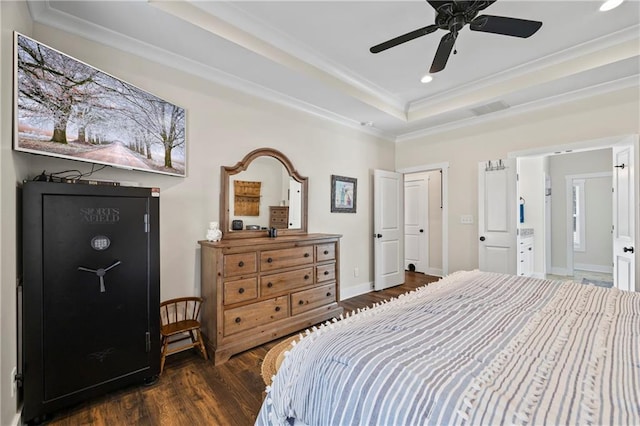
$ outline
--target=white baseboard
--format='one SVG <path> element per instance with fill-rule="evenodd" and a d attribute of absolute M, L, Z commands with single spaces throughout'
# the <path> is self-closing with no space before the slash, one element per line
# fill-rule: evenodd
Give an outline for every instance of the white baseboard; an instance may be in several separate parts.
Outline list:
<path fill-rule="evenodd" d="M 373 286 L 373 282 L 367 282 L 359 284 L 354 286 L 344 287 L 340 288 L 340 296 L 341 301 L 347 299 L 373 291 L 374 287 Z"/>
<path fill-rule="evenodd" d="M 533 274 L 532 272 L 532 277 L 534 278 L 545 279 L 545 274 L 540 273 L 538 272 L 534 272 Z"/>
<path fill-rule="evenodd" d="M 574 269 L 584 271 L 604 273 L 611 274 L 613 273 L 613 267 L 611 266 L 602 265 L 584 264 L 580 264 L 576 263 L 575 265 L 574 263 Z"/>

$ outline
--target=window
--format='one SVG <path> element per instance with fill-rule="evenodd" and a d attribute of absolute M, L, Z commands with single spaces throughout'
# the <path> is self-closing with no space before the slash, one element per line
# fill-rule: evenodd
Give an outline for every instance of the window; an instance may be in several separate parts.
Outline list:
<path fill-rule="evenodd" d="M 585 228 L 586 220 L 585 213 L 586 215 L 585 204 L 585 179 L 573 179 L 572 183 L 573 191 L 573 234 L 574 250 L 576 251 L 585 252 Z"/>

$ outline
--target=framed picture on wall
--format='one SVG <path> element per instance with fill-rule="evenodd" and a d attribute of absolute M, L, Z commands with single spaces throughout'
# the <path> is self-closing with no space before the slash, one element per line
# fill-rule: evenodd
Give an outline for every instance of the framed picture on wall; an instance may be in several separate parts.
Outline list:
<path fill-rule="evenodd" d="M 352 213 L 356 213 L 357 189 L 357 179 L 343 176 L 331 175 L 331 212 Z"/>

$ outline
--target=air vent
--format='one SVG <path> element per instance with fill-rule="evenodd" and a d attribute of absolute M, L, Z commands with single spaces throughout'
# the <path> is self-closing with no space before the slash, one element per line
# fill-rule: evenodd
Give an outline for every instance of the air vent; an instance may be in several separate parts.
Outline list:
<path fill-rule="evenodd" d="M 506 109 L 511 107 L 503 101 L 497 101 L 495 102 L 476 107 L 470 110 L 477 116 L 485 115 L 491 113 Z"/>

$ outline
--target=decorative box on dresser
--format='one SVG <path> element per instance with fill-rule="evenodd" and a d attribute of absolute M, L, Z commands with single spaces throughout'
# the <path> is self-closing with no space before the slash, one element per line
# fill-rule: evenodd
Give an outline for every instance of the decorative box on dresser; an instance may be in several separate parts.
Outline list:
<path fill-rule="evenodd" d="M 340 315 L 343 309 L 338 306 L 339 296 L 339 240 L 342 235 L 328 234 L 305 234 L 268 238 L 248 238 L 223 240 L 218 242 L 201 241 L 201 294 L 205 300 L 202 312 L 202 330 L 207 344 L 216 364 L 225 362 L 233 355 L 264 343 L 306 328 Z"/>

